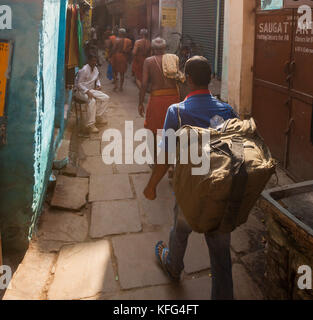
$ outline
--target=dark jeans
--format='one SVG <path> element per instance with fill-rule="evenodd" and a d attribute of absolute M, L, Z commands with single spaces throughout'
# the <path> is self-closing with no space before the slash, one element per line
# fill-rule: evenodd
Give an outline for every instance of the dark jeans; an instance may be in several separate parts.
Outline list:
<path fill-rule="evenodd" d="M 212 279 L 212 289 L 211 300 L 232 300 L 233 298 L 232 261 L 231 263 L 230 246 L 231 237 L 230 233 L 226 234 L 218 233 L 206 233 L 205 237 L 209 250 L 211 263 Z M 169 252 L 167 259 L 166 266 L 172 274 L 177 276 L 180 275 L 185 266 L 183 261 L 188 242 L 188 238 L 192 231 L 177 204 L 176 203 L 174 210 L 175 217 L 174 218 L 174 225 L 170 233 Z"/>

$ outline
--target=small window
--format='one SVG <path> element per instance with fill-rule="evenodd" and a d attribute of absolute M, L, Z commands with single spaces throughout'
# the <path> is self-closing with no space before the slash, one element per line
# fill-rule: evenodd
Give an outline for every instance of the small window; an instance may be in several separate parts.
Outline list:
<path fill-rule="evenodd" d="M 261 4 L 260 5 L 260 9 L 263 10 L 275 10 L 282 9 L 284 6 L 284 0 L 260 0 Z"/>

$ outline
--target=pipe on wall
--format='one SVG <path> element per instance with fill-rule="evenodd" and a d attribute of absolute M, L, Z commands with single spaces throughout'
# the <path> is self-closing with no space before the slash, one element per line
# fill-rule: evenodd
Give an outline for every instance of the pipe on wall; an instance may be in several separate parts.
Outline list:
<path fill-rule="evenodd" d="M 216 40 L 215 55 L 214 72 L 215 75 L 217 75 L 218 71 L 218 64 L 219 50 L 219 46 L 220 28 L 220 24 L 221 0 L 217 0 L 217 4 L 216 21 Z"/>

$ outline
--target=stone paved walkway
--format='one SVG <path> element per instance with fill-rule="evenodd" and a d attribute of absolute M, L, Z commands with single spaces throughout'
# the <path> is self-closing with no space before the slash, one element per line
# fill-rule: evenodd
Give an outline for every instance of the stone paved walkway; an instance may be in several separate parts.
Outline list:
<path fill-rule="evenodd" d="M 109 125 L 102 128 L 101 133 L 79 141 L 78 162 L 81 168 L 89 172 L 91 177 L 82 175 L 74 177 L 59 175 L 57 179 L 57 187 L 49 206 L 47 205 L 41 217 L 38 229 L 22 262 L 15 273 L 4 299 L 144 299 L 183 299 L 203 300 L 210 299 L 211 279 L 209 255 L 203 236 L 195 233 L 191 235 L 185 259 L 185 269 L 180 285 L 172 285 L 157 263 L 154 254 L 154 244 L 161 239 L 168 241 L 168 236 L 173 218 L 172 210 L 174 203 L 173 193 L 166 177 L 158 189 L 159 198 L 151 203 L 144 198 L 142 192 L 151 170 L 145 165 L 104 165 L 101 159 L 101 150 L 104 146 L 101 140 L 102 132 L 109 127 L 123 130 L 125 120 L 134 120 L 134 130 L 143 128 L 143 119 L 137 115 L 138 92 L 129 75 L 126 80 L 126 88 L 124 93 L 112 93 L 112 83 L 103 79 L 104 91 L 111 96 L 109 115 Z M 247 223 L 232 234 L 232 253 L 234 286 L 236 299 L 264 299 L 264 252 L 265 246 L 263 213 L 256 206 Z M 70 146 L 69 140 L 65 140 L 60 151 L 61 156 L 68 154 Z M 281 172 L 278 180 L 280 184 L 289 183 Z M 275 179 L 268 185 L 273 186 Z"/>

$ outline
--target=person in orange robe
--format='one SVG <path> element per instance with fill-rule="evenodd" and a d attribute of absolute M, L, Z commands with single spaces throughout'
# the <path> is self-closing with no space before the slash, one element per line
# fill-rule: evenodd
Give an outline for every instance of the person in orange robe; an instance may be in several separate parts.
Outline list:
<path fill-rule="evenodd" d="M 157 38 L 152 41 L 152 48 L 154 55 L 145 60 L 143 68 L 143 79 L 140 94 L 138 110 L 139 114 L 143 117 L 145 113 L 144 100 L 149 82 L 151 85 L 151 93 L 146 112 L 146 115 L 144 127 L 152 131 L 155 139 L 154 150 L 154 160 L 156 160 L 157 145 L 156 144 L 158 128 L 162 131 L 168 108 L 173 104 L 180 102 L 180 98 L 175 79 L 169 79 L 164 76 L 162 65 L 162 59 L 166 49 L 166 40 L 159 38 Z"/>
<path fill-rule="evenodd" d="M 113 69 L 114 75 L 114 81 L 115 85 L 114 90 L 115 92 L 118 88 L 118 83 L 117 79 L 119 73 L 120 75 L 120 91 L 123 91 L 123 87 L 124 83 L 125 73 L 127 70 L 129 55 L 132 49 L 132 43 L 130 39 L 126 38 L 126 30 L 122 28 L 119 30 L 119 34 L 114 43 L 111 54 L 111 61 Z"/>
<path fill-rule="evenodd" d="M 151 48 L 151 44 L 149 40 L 147 39 L 148 35 L 148 31 L 147 29 L 143 29 L 140 31 L 140 35 L 142 38 L 136 41 L 134 46 L 133 53 L 133 61 L 132 70 L 136 80 L 136 84 L 139 89 L 141 88 L 142 79 L 143 75 L 143 67 L 145 59 L 150 56 Z"/>

